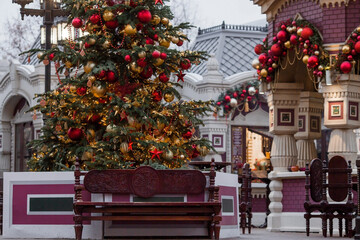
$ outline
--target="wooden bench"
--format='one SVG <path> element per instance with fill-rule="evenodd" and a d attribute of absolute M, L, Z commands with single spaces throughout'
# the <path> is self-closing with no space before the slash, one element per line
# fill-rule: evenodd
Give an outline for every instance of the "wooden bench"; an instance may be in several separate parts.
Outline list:
<path fill-rule="evenodd" d="M 242 229 L 242 233 L 245 234 L 246 227 L 248 230 L 249 235 L 251 232 L 252 207 L 252 188 L 251 184 L 252 178 L 251 170 L 249 164 L 246 163 L 243 167 L 242 169 L 242 173 L 239 177 L 239 183 L 241 183 L 241 191 L 239 208 L 240 216 L 240 228 Z"/>
<path fill-rule="evenodd" d="M 207 174 L 209 177 L 209 186 L 206 188 L 206 177 L 202 172 L 195 170 L 156 170 L 148 166 L 143 166 L 133 170 L 94 170 L 87 172 L 81 172 L 79 166 L 79 162 L 77 159 L 75 173 L 75 188 L 74 210 L 75 234 L 77 240 L 82 240 L 83 221 L 95 220 L 106 221 L 144 222 L 175 223 L 185 222 L 189 223 L 200 222 L 207 222 L 207 231 L 208 235 L 202 237 L 219 239 L 221 215 L 220 217 L 221 204 L 218 200 L 218 187 L 215 186 L 215 176 L 214 161 L 211 165 L 211 171 Z M 162 194 L 203 194 L 208 191 L 208 202 L 102 202 L 82 201 L 82 189 L 84 189 L 91 193 L 110 194 L 131 194 L 143 198 L 149 198 L 155 195 Z M 80 185 L 80 177 L 84 175 L 84 182 Z M 98 213 L 96 216 L 90 213 Z"/>

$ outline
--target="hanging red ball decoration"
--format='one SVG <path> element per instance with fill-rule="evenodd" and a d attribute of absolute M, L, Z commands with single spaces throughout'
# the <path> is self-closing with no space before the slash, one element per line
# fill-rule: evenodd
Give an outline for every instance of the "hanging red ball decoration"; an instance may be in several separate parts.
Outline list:
<path fill-rule="evenodd" d="M 152 93 L 152 97 L 155 102 L 158 102 L 162 100 L 162 93 L 159 89 L 158 91 L 155 91 Z"/>
<path fill-rule="evenodd" d="M 82 19 L 78 18 L 74 18 L 72 22 L 72 24 L 74 28 L 78 28 L 82 27 L 83 24 Z"/>
<path fill-rule="evenodd" d="M 161 53 L 160 56 L 161 59 L 165 60 L 167 58 L 167 54 L 165 53 Z"/>
<path fill-rule="evenodd" d="M 87 88 L 85 87 L 80 87 L 79 89 L 78 87 L 76 91 L 79 96 L 84 96 L 86 94 Z"/>
<path fill-rule="evenodd" d="M 230 102 L 231 98 L 229 95 L 226 95 L 224 98 L 226 102 Z"/>
<path fill-rule="evenodd" d="M 114 29 L 118 27 L 118 21 L 114 20 L 110 20 L 112 21 L 107 21 L 105 24 L 107 28 L 112 29 Z"/>
<path fill-rule="evenodd" d="M 190 131 L 188 131 L 182 135 L 184 137 L 182 138 L 189 139 L 192 137 L 192 132 Z"/>
<path fill-rule="evenodd" d="M 313 68 L 317 66 L 319 61 L 318 57 L 315 55 L 311 55 L 313 56 L 309 57 L 308 62 L 308 66 L 311 68 Z"/>
<path fill-rule="evenodd" d="M 96 14 L 93 14 L 89 19 L 92 24 L 96 24 L 100 22 L 101 18 L 100 15 Z"/>
<path fill-rule="evenodd" d="M 294 34 L 290 36 L 290 43 L 294 45 L 296 45 L 298 43 L 297 40 L 297 36 Z"/>
<path fill-rule="evenodd" d="M 115 82 L 117 79 L 116 74 L 112 71 L 108 71 L 106 74 L 106 79 L 110 82 Z"/>
<path fill-rule="evenodd" d="M 191 65 L 191 63 L 189 59 L 183 59 L 185 60 L 181 61 L 180 65 L 183 70 L 185 70 L 190 69 Z"/>
<path fill-rule="evenodd" d="M 52 61 L 54 59 L 55 55 L 56 54 L 52 53 L 49 55 L 49 60 Z"/>
<path fill-rule="evenodd" d="M 278 32 L 277 35 L 277 39 L 283 42 L 285 42 L 287 39 L 287 35 L 286 31 L 282 30 Z"/>
<path fill-rule="evenodd" d="M 145 23 L 147 23 L 151 21 L 152 17 L 151 12 L 149 10 L 143 9 L 145 10 L 140 11 L 137 16 L 140 22 Z"/>
<path fill-rule="evenodd" d="M 259 60 L 260 63 L 264 64 L 267 60 L 267 55 L 264 53 L 260 55 L 258 60 Z"/>
<path fill-rule="evenodd" d="M 143 68 L 147 65 L 146 58 L 139 58 L 137 61 L 137 65 Z"/>
<path fill-rule="evenodd" d="M 255 53 L 258 55 L 260 55 L 263 51 L 263 45 L 261 44 L 257 44 L 254 49 Z"/>
<path fill-rule="evenodd" d="M 152 56 L 154 58 L 159 58 L 161 54 L 158 50 L 154 50 L 156 51 L 153 51 Z"/>
<path fill-rule="evenodd" d="M 131 56 L 130 55 L 126 55 L 124 58 L 125 61 L 127 62 L 131 62 Z"/>
<path fill-rule="evenodd" d="M 354 47 L 355 51 L 358 53 L 360 53 L 360 41 L 357 41 Z"/>
<path fill-rule="evenodd" d="M 164 83 L 168 82 L 169 81 L 169 77 L 164 73 L 161 73 L 159 76 L 159 80 Z"/>
<path fill-rule="evenodd" d="M 83 132 L 82 129 L 78 128 L 69 128 L 68 133 L 67 131 L 68 136 L 71 140 L 76 141 L 80 140 L 83 136 Z"/>
<path fill-rule="evenodd" d="M 303 28 L 303 29 L 301 33 L 301 38 L 302 36 L 303 40 L 308 40 L 312 35 L 313 37 L 314 32 L 313 31 L 310 27 L 307 27 Z"/>
<path fill-rule="evenodd" d="M 150 78 L 153 74 L 153 70 L 150 66 L 146 66 L 148 67 L 145 67 L 143 71 L 140 73 L 140 76 L 144 78 L 145 79 L 146 79 Z"/>
<path fill-rule="evenodd" d="M 350 62 L 349 61 L 345 61 L 341 63 L 340 68 L 341 71 L 346 74 L 350 73 L 352 69 L 352 66 Z"/>
<path fill-rule="evenodd" d="M 148 37 L 146 39 L 146 44 L 150 45 L 154 45 L 154 40 Z"/>
<path fill-rule="evenodd" d="M 92 116 L 88 118 L 88 121 L 91 123 L 96 123 L 100 121 L 101 120 L 101 116 L 97 114 L 93 114 Z"/>
<path fill-rule="evenodd" d="M 183 45 L 183 41 L 182 40 L 178 40 L 180 41 L 177 43 L 177 46 L 182 46 Z"/>
<path fill-rule="evenodd" d="M 271 53 L 275 56 L 281 56 L 282 52 L 282 48 L 281 45 L 277 43 L 277 44 L 272 45 L 271 49 Z"/>

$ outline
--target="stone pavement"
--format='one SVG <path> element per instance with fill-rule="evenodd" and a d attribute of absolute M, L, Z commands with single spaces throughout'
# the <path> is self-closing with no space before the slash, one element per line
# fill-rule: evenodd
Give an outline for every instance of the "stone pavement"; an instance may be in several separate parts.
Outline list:
<path fill-rule="evenodd" d="M 242 234 L 237 238 L 228 238 L 223 240 L 278 240 L 309 240 L 320 239 L 324 239 L 322 235 L 318 233 L 310 233 L 310 237 L 306 237 L 306 233 L 286 232 L 269 232 L 264 229 L 253 228 L 251 234 Z M 16 240 L 14 239 L 6 239 L 1 236 L 0 235 L 0 240 Z M 339 236 L 335 235 L 334 237 L 328 239 L 339 238 L 341 238 Z M 29 240 L 35 240 L 33 239 L 26 239 Z M 46 239 L 49 240 L 55 240 L 53 239 Z M 40 239 L 43 240 L 47 240 L 45 239 Z"/>

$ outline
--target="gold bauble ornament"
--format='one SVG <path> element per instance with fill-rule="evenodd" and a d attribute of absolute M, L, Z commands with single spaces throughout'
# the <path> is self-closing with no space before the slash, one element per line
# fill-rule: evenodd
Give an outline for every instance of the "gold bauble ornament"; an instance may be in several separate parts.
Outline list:
<path fill-rule="evenodd" d="M 39 59 L 45 54 L 43 52 L 39 52 L 37 55 L 37 58 Z"/>
<path fill-rule="evenodd" d="M 71 85 L 69 89 L 71 93 L 75 93 L 77 89 L 77 87 L 73 85 Z"/>
<path fill-rule="evenodd" d="M 109 40 L 105 40 L 105 41 L 102 45 L 102 47 L 106 49 L 110 48 L 110 46 L 111 44 Z"/>
<path fill-rule="evenodd" d="M 173 142 L 176 146 L 180 146 L 181 144 L 181 143 L 180 139 L 177 138 L 173 140 Z"/>
<path fill-rule="evenodd" d="M 91 91 L 95 97 L 100 98 L 104 96 L 105 95 L 107 90 L 106 87 L 100 85 L 98 86 L 92 86 Z"/>
<path fill-rule="evenodd" d="M 260 73 L 261 76 L 263 77 L 267 77 L 268 75 L 268 71 L 266 69 L 262 69 Z"/>
<path fill-rule="evenodd" d="M 184 155 L 180 155 L 179 157 L 182 161 L 183 159 L 184 161 L 185 157 Z"/>
<path fill-rule="evenodd" d="M 137 32 L 136 28 L 134 28 L 129 24 L 127 25 L 126 26 L 124 30 L 126 34 L 132 36 L 130 35 L 135 35 Z"/>
<path fill-rule="evenodd" d="M 318 69 L 319 71 L 323 71 L 324 70 L 324 66 L 320 65 L 319 64 Z"/>
<path fill-rule="evenodd" d="M 345 55 L 346 54 L 350 53 L 351 49 L 349 45 L 345 45 L 342 47 L 342 51 Z"/>
<path fill-rule="evenodd" d="M 96 39 L 92 38 L 89 38 L 87 42 L 88 42 L 89 45 L 94 45 L 96 43 Z"/>
<path fill-rule="evenodd" d="M 158 25 L 159 24 L 161 20 L 159 16 L 158 15 L 154 15 L 152 18 L 151 23 L 154 25 Z"/>
<path fill-rule="evenodd" d="M 165 39 L 160 39 L 159 41 L 159 45 L 164 47 L 169 48 L 170 44 L 170 41 L 169 41 Z"/>
<path fill-rule="evenodd" d="M 167 25 L 169 24 L 169 19 L 167 18 L 162 18 L 161 21 L 162 24 Z"/>
<path fill-rule="evenodd" d="M 82 160 L 91 160 L 93 157 L 93 152 L 91 151 L 85 151 L 82 156 L 81 159 Z"/>
<path fill-rule="evenodd" d="M 320 53 L 319 51 L 315 51 L 314 54 L 318 56 Z"/>
<path fill-rule="evenodd" d="M 90 33 L 92 33 L 95 27 L 90 21 L 86 26 L 86 30 Z"/>
<path fill-rule="evenodd" d="M 260 65 L 260 63 L 258 59 L 256 57 L 252 62 L 252 67 L 256 69 L 259 69 Z"/>
<path fill-rule="evenodd" d="M 202 146 L 204 147 L 201 147 L 200 151 L 199 151 L 201 156 L 205 156 L 208 155 L 209 151 L 209 150 L 206 146 Z"/>
<path fill-rule="evenodd" d="M 276 63 L 273 63 L 272 66 L 275 70 L 278 66 Z"/>
<path fill-rule="evenodd" d="M 66 61 L 65 64 L 66 68 L 71 68 L 73 66 L 71 62 L 70 61 Z"/>
<path fill-rule="evenodd" d="M 87 62 L 87 63 L 84 67 L 84 72 L 88 74 L 89 73 L 90 73 L 95 66 L 96 66 L 94 62 L 91 61 Z"/>
<path fill-rule="evenodd" d="M 309 55 L 305 55 L 302 59 L 303 63 L 306 64 L 308 63 Z"/>
<path fill-rule="evenodd" d="M 296 26 L 293 26 L 292 28 L 292 32 L 296 32 L 297 29 Z"/>
<path fill-rule="evenodd" d="M 292 33 L 292 27 L 289 26 L 285 29 L 290 33 Z"/>
<path fill-rule="evenodd" d="M 86 132 L 87 139 L 90 140 L 90 141 L 95 139 L 96 135 L 96 134 L 95 130 L 91 129 L 88 129 Z"/>
<path fill-rule="evenodd" d="M 165 93 L 164 98 L 165 101 L 169 103 L 173 101 L 175 97 L 174 94 L 170 93 Z"/>
<path fill-rule="evenodd" d="M 116 131 L 116 125 L 114 124 L 109 124 L 106 128 L 106 132 L 109 133 L 115 133 Z"/>
<path fill-rule="evenodd" d="M 139 58 L 145 58 L 146 56 L 146 52 L 144 51 L 142 51 L 138 53 Z"/>
<path fill-rule="evenodd" d="M 358 26 L 356 30 L 358 30 L 356 31 L 360 33 L 360 26 Z"/>
<path fill-rule="evenodd" d="M 132 72 L 137 73 L 141 73 L 143 70 L 143 68 L 142 68 L 135 63 L 137 62 L 133 62 L 130 64 L 130 68 Z"/>
<path fill-rule="evenodd" d="M 297 31 L 297 35 L 300 36 L 301 36 L 303 29 L 304 28 L 299 28 Z"/>
<path fill-rule="evenodd" d="M 88 82 L 89 80 L 92 84 L 93 83 L 96 81 L 96 77 L 94 76 L 89 76 L 88 78 Z"/>
<path fill-rule="evenodd" d="M 103 19 L 106 21 L 110 21 L 114 19 L 115 15 L 113 14 L 114 13 L 108 10 L 105 10 L 104 14 L 103 15 Z"/>
<path fill-rule="evenodd" d="M 160 58 L 158 58 L 154 61 L 154 65 L 157 66 L 159 66 L 163 64 L 164 62 L 164 60 Z"/>
<path fill-rule="evenodd" d="M 291 49 L 291 45 L 290 41 L 286 41 L 284 44 L 285 47 L 289 49 L 290 47 Z"/>
<path fill-rule="evenodd" d="M 309 47 L 308 44 L 304 43 L 304 48 L 307 49 Z"/>
<path fill-rule="evenodd" d="M 164 154 L 163 152 L 163 157 L 167 160 L 172 160 L 174 156 L 173 152 L 171 150 L 167 150 Z"/>
<path fill-rule="evenodd" d="M 179 38 L 177 37 L 172 37 L 171 40 L 174 44 L 177 44 L 179 42 Z"/>
<path fill-rule="evenodd" d="M 122 142 L 120 145 L 120 151 L 124 154 L 128 152 L 129 151 L 129 147 L 127 142 Z"/>

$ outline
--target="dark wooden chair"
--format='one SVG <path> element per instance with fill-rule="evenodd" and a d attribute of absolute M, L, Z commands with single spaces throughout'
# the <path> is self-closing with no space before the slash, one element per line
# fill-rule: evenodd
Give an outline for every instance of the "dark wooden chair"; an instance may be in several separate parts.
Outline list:
<path fill-rule="evenodd" d="M 94 170 L 87 172 L 81 172 L 79 168 L 80 164 L 78 159 L 76 163 L 75 178 L 75 191 L 74 210 L 75 234 L 77 240 L 82 240 L 83 221 L 96 220 L 105 221 L 109 221 L 146 222 L 151 223 L 156 222 L 165 223 L 173 223 L 186 222 L 190 224 L 196 222 L 202 222 L 207 223 L 208 234 L 207 238 L 215 239 L 219 239 L 221 215 L 220 217 L 221 203 L 218 199 L 218 192 L 219 188 L 215 186 L 215 163 L 212 162 L 209 174 L 209 184 L 207 185 L 205 176 L 202 172 L 195 170 L 156 170 L 147 166 L 140 167 L 135 170 Z M 81 192 L 84 189 L 91 193 L 114 194 L 118 193 L 125 194 L 132 194 L 142 198 L 149 198 L 157 194 L 203 194 L 208 191 L 208 202 L 101 202 L 83 201 Z M 84 175 L 84 185 L 80 184 L 80 177 Z M 103 214 L 94 216 L 88 213 L 100 213 Z"/>
<path fill-rule="evenodd" d="M 239 206 L 240 222 L 240 228 L 242 229 L 242 233 L 245 234 L 246 227 L 248 230 L 249 235 L 251 232 L 252 208 L 252 192 L 251 194 L 252 189 L 251 185 L 252 177 L 251 170 L 249 166 L 249 164 L 245 164 L 242 169 L 242 173 L 239 177 L 239 182 L 242 183 L 241 187 L 240 202 Z"/>
<path fill-rule="evenodd" d="M 331 237 L 333 234 L 333 219 L 336 218 L 339 220 L 339 233 L 342 237 L 342 220 L 345 220 L 345 236 L 350 237 L 353 235 L 352 226 L 352 220 L 354 216 L 355 205 L 352 199 L 352 193 L 351 166 L 342 156 L 335 156 L 329 160 L 329 164 L 318 159 L 314 159 L 310 164 L 310 168 L 306 164 L 306 181 L 305 185 L 306 191 L 306 197 L 304 205 L 305 210 L 306 228 L 307 237 L 309 236 L 310 226 L 310 218 L 314 218 L 317 217 L 322 219 L 322 233 L 325 238 L 327 235 L 327 220 L 329 220 L 329 232 Z M 331 201 L 329 202 L 327 198 L 327 193 Z M 317 215 L 313 213 L 318 212 Z M 348 200 L 344 202 L 346 198 Z"/>

